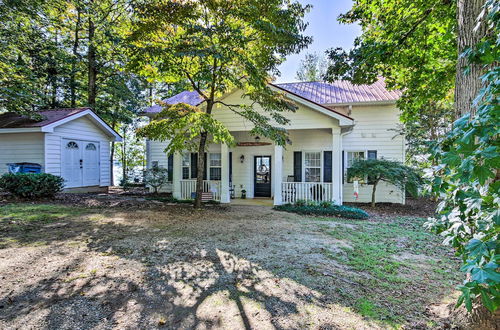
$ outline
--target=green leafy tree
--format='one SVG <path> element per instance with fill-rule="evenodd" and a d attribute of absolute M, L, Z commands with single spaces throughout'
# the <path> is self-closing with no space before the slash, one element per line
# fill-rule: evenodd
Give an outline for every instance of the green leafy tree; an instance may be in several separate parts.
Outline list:
<path fill-rule="evenodd" d="M 354 48 L 348 51 L 338 48 L 333 48 L 327 51 L 329 65 L 326 75 L 327 82 L 339 79 L 348 80 L 356 84 L 369 84 L 384 76 L 388 88 L 401 90 L 403 94 L 398 101 L 398 106 L 402 112 L 401 119 L 405 126 L 403 132 L 410 135 L 411 148 L 409 154 L 422 152 L 425 141 L 434 140 L 442 136 L 448 131 L 455 116 L 453 108 L 453 94 L 457 61 L 457 22 L 456 17 L 457 1 L 434 1 L 396 0 L 382 1 L 360 0 L 355 2 L 350 10 L 339 17 L 339 21 L 346 24 L 360 24 L 363 33 L 355 40 Z M 440 119 L 434 121 L 431 117 Z"/>
<path fill-rule="evenodd" d="M 326 72 L 327 68 L 327 63 L 326 59 L 322 56 L 316 53 L 309 53 L 305 55 L 305 58 L 300 61 L 299 69 L 297 71 L 296 75 L 296 79 L 303 81 L 322 81 Z"/>
<path fill-rule="evenodd" d="M 428 171 L 427 176 L 431 183 L 429 190 L 442 199 L 438 209 L 439 217 L 430 220 L 427 225 L 446 238 L 445 242 L 452 245 L 462 258 L 464 266 L 460 269 L 467 274 L 464 284 L 459 287 L 462 293 L 456 306 L 464 304 L 470 312 L 473 308 L 474 303 L 480 301 L 492 313 L 496 311 L 500 305 L 500 163 L 500 143 L 498 138 L 500 123 L 500 67 L 498 61 L 500 57 L 500 5 L 497 1 L 491 0 L 486 2 L 481 16 L 485 18 L 490 29 L 476 46 L 467 49 L 463 57 L 479 71 L 487 71 L 481 78 L 482 87 L 474 101 L 469 105 L 463 101 L 462 106 L 475 108 L 472 113 L 467 113 L 454 123 L 453 128 L 442 141 L 434 142 L 431 147 L 432 156 L 437 164 Z"/>
<path fill-rule="evenodd" d="M 165 105 L 164 110 L 147 126 L 140 130 L 140 135 L 157 140 L 171 140 L 165 152 L 170 153 L 187 149 L 198 152 L 198 168 L 195 207 L 201 207 L 201 194 L 203 186 L 204 151 L 209 142 L 232 144 L 234 139 L 227 128 L 212 116 L 213 109 L 217 106 L 223 111 L 232 112 L 253 123 L 252 134 L 269 137 L 281 146 L 287 142 L 287 131 L 270 124 L 271 118 L 278 125 L 286 125 L 288 121 L 282 112 L 295 110 L 296 106 L 285 99 L 283 95 L 274 91 L 268 86 L 269 74 L 279 74 L 277 67 L 288 54 L 299 52 L 310 43 L 311 39 L 302 34 L 306 27 L 303 18 L 310 6 L 303 6 L 296 1 L 282 0 L 189 0 L 175 2 L 165 1 L 139 1 L 134 8 L 134 20 L 129 37 L 134 46 L 130 51 L 133 55 L 128 67 L 152 80 L 172 83 L 188 81 L 191 89 L 199 94 L 201 102 L 197 107 L 185 104 Z M 226 104 L 220 97 L 236 89 L 244 90 L 244 98 L 251 100 L 253 105 L 239 104 Z M 254 110 L 253 104 L 259 104 L 265 112 Z"/>
<path fill-rule="evenodd" d="M 413 168 L 406 166 L 400 162 L 381 159 L 368 159 L 355 161 L 350 168 L 348 168 L 347 174 L 349 179 L 358 179 L 363 180 L 368 177 L 369 183 L 373 185 L 372 191 L 371 204 L 373 208 L 376 204 L 376 192 L 378 184 L 382 181 L 392 184 L 398 187 L 402 190 L 407 190 L 414 195 L 418 195 L 418 189 L 421 184 L 421 179 L 417 172 Z"/>

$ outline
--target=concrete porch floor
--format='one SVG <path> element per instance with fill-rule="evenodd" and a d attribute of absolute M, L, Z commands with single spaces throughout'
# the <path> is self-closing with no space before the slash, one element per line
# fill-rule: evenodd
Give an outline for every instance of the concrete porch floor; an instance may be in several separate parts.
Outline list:
<path fill-rule="evenodd" d="M 272 207 L 273 205 L 273 199 L 271 198 L 251 198 L 245 199 L 237 198 L 235 199 L 231 199 L 230 204 L 233 205 L 240 205 L 259 206 L 263 206 Z"/>

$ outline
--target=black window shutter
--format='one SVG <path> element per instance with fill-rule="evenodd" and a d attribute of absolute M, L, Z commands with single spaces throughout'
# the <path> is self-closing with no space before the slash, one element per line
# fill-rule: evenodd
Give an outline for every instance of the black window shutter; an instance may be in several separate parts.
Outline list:
<path fill-rule="evenodd" d="M 196 153 L 191 153 L 191 164 L 190 162 L 191 168 L 191 177 L 192 179 L 197 178 L 197 174 L 198 154 Z"/>
<path fill-rule="evenodd" d="M 232 158 L 232 152 L 229 152 L 229 182 L 232 183 L 232 167 L 233 163 Z"/>
<path fill-rule="evenodd" d="M 377 159 L 377 150 L 368 150 L 367 153 L 367 158 L 370 159 Z M 373 177 L 368 176 L 368 184 L 373 184 L 374 182 L 374 181 Z"/>
<path fill-rule="evenodd" d="M 168 177 L 168 181 L 173 181 L 173 155 L 171 154 L 172 155 L 168 155 L 167 163 Z"/>
<path fill-rule="evenodd" d="M 345 151 L 342 151 L 342 184 L 344 184 L 345 176 Z"/>
<path fill-rule="evenodd" d="M 207 159 L 207 154 L 205 151 L 204 156 L 204 169 L 203 180 L 207 180 L 207 166 L 208 168 Z"/>
<path fill-rule="evenodd" d="M 295 151 L 294 154 L 294 181 L 297 182 L 302 182 L 302 152 L 300 151 Z"/>
<path fill-rule="evenodd" d="M 377 150 L 368 150 L 367 154 L 367 158 L 370 159 L 377 159 Z"/>
<path fill-rule="evenodd" d="M 326 182 L 332 182 L 332 151 L 324 151 L 324 155 L 323 174 L 323 181 Z"/>

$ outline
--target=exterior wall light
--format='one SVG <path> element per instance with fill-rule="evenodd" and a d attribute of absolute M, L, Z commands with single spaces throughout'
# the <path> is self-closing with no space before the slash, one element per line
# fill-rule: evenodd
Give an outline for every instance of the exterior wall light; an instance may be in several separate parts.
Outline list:
<path fill-rule="evenodd" d="M 245 156 L 243 155 L 241 155 L 240 158 L 240 162 L 243 163 L 244 163 Z"/>
<path fill-rule="evenodd" d="M 258 136 L 255 137 L 255 142 L 258 142 L 256 143 L 260 142 L 260 137 Z"/>

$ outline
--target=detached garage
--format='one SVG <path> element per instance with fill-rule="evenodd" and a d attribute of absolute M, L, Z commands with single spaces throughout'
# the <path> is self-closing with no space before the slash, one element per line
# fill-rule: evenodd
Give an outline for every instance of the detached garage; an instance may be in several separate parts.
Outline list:
<path fill-rule="evenodd" d="M 43 119 L 37 121 L 14 113 L 5 113 L 0 116 L 0 175 L 9 172 L 9 164 L 18 163 L 33 163 L 40 164 L 43 172 L 61 176 L 65 179 L 67 190 L 84 190 L 89 191 L 106 190 L 110 184 L 110 142 L 115 141 L 121 141 L 121 136 L 117 133 L 89 108 L 78 108 L 76 109 L 61 109 L 49 110 L 38 112 Z"/>

